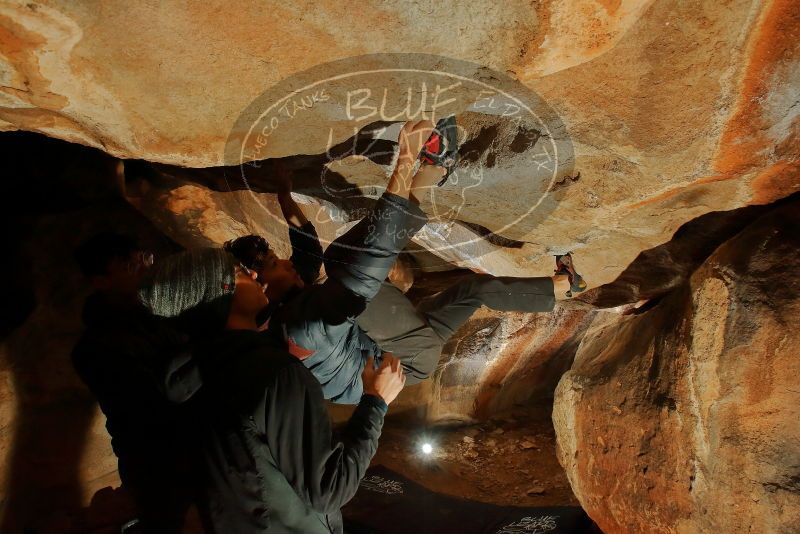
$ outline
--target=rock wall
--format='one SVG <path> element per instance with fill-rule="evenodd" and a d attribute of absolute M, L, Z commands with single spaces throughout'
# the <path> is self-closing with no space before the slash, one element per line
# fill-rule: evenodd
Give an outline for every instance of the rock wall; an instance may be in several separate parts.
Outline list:
<path fill-rule="evenodd" d="M 765 214 L 721 247 L 684 283 L 647 312 L 622 318 L 600 313 L 579 346 L 572 369 L 564 375 L 557 388 L 553 416 L 558 438 L 559 458 L 583 507 L 605 532 L 753 532 L 778 533 L 795 531 L 800 517 L 800 435 L 796 422 L 800 413 L 800 391 L 795 384 L 800 368 L 796 348 L 800 340 L 800 285 L 796 276 L 800 253 L 800 202 L 795 201 Z"/>
<path fill-rule="evenodd" d="M 481 308 L 444 348 L 439 368 L 433 380 L 432 400 L 429 404 L 429 416 L 433 419 L 444 419 L 454 416 L 470 416 L 482 419 L 517 405 L 540 399 L 549 400 L 559 377 L 570 365 L 579 341 L 595 312 L 586 310 L 574 310 L 560 306 L 551 314 L 503 313 Z"/>
<path fill-rule="evenodd" d="M 287 251 L 286 232 L 276 217 L 271 163 L 278 157 L 291 166 L 303 205 L 327 241 L 345 229 L 385 184 L 390 157 L 325 159 L 329 146 L 354 140 L 353 121 L 341 119 L 341 109 L 316 108 L 264 146 L 262 167 L 246 185 L 225 179 L 226 144 L 242 111 L 269 87 L 323 63 L 366 54 L 423 52 L 475 63 L 475 76 L 504 75 L 541 96 L 565 126 L 575 154 L 570 170 L 542 193 L 548 215 L 534 224 L 512 224 L 531 203 L 519 186 L 534 172 L 522 156 L 539 150 L 539 138 L 495 115 L 458 108 L 457 115 L 484 181 L 470 188 L 450 183 L 432 196 L 438 209 L 412 248 L 421 271 L 458 267 L 500 275 L 535 276 L 551 273 L 552 254 L 571 250 L 593 293 L 547 317 L 480 311 L 449 344 L 434 380 L 405 392 L 402 404 L 437 417 L 479 417 L 537 395 L 547 396 L 592 322 L 573 369 L 561 383 L 555 413 L 565 466 L 582 503 L 608 532 L 737 530 L 737 523 L 776 532 L 796 524 L 797 451 L 782 444 L 798 435 L 787 423 L 792 413 L 791 317 L 796 317 L 796 279 L 782 273 L 776 250 L 791 258 L 793 219 L 783 210 L 719 249 L 686 285 L 683 281 L 736 224 L 728 224 L 687 253 L 678 230 L 715 212 L 761 207 L 800 191 L 800 105 L 800 11 L 793 0 L 694 2 L 671 0 L 477 1 L 466 3 L 307 2 L 256 4 L 248 2 L 79 2 L 12 0 L 0 4 L 0 130 L 27 130 L 100 149 L 111 155 L 160 163 L 157 174 L 119 176 L 97 168 L 37 176 L 18 174 L 27 187 L 11 191 L 3 229 L 21 262 L 11 268 L 7 313 L 13 326 L 3 328 L 2 451 L 5 455 L 6 503 L 40 503 L 19 512 L 31 518 L 47 507 L 81 502 L 83 488 L 115 477 L 102 424 L 65 359 L 79 329 L 77 279 L 65 266 L 63 280 L 47 275 L 59 266 L 37 258 L 68 257 L 70 247 L 89 229 L 115 224 L 156 237 L 162 232 L 184 246 L 210 245 L 251 231 L 267 235 L 279 252 Z M 354 194 L 335 198 L 325 191 L 320 177 L 329 171 Z M 640 299 L 653 299 L 637 316 L 589 309 L 631 304 Z M 123 205 L 103 203 L 121 192 L 153 225 Z M 51 145 L 24 155 L 30 162 L 51 159 Z M 73 427 L 79 430 L 59 448 L 46 446 Z M 36 211 L 21 228 L 15 209 Z M 98 179 L 89 188 L 75 175 L 85 171 Z M 376 55 L 369 67 L 393 67 Z M 74 456 L 88 450 L 79 469 Z"/>
<path fill-rule="evenodd" d="M 610 49 L 646 9 L 649 3 L 629 0 L 602 5 L 586 0 L 567 6 L 546 2 L 534 7 L 528 1 L 516 0 L 502 4 L 482 0 L 461 6 L 410 2 L 393 5 L 378 1 L 362 2 L 285 3 L 211 2 L 189 6 L 176 0 L 155 5 L 108 1 L 97 7 L 67 1 L 7 2 L 2 6 L 3 96 L 1 116 L 6 129 L 22 128 L 101 148 L 121 157 L 135 157 L 199 167 L 220 164 L 223 144 L 238 114 L 267 87 L 290 75 L 320 63 L 363 54 L 398 50 L 447 55 L 503 70 L 510 69 L 531 76 L 558 71 L 586 62 Z M 297 149 L 309 139 L 298 131 L 281 155 L 308 152 Z M 584 30 L 591 27 L 598 33 L 590 37 Z M 446 19 L 449 31 L 441 31 Z M 223 19 L 227 30 L 219 28 Z"/>
<path fill-rule="evenodd" d="M 240 113 L 266 89 L 317 64 L 359 55 L 397 51 L 431 53 L 472 62 L 510 76 L 542 97 L 560 115 L 575 148 L 574 174 L 555 185 L 544 198 L 555 209 L 539 225 L 510 225 L 527 199 L 516 187 L 529 170 L 510 153 L 502 131 L 482 141 L 481 164 L 487 178 L 454 214 L 442 209 L 445 224 L 454 217 L 525 244 L 480 263 L 468 249 L 447 260 L 465 267 L 509 275 L 533 275 L 550 268 L 552 253 L 575 250 L 593 287 L 612 282 L 641 251 L 666 242 L 682 224 L 708 212 L 770 202 L 798 190 L 798 74 L 800 70 L 800 16 L 792 0 L 734 0 L 724 3 L 685 2 L 677 0 L 544 2 L 471 2 L 467 5 L 361 2 L 256 6 L 246 2 L 207 3 L 189 7 L 180 2 L 148 4 L 108 1 L 96 8 L 69 2 L 8 2 L 0 6 L 0 50 L 4 72 L 0 92 L 0 119 L 5 129 L 26 129 L 100 148 L 114 155 L 193 167 L 223 165 L 225 143 Z M 330 118 L 335 109 L 315 109 L 264 147 L 263 158 L 318 153 L 352 135 L 353 121 Z M 449 209 L 463 197 L 459 188 L 444 188 L 437 203 Z M 368 162 L 360 167 L 360 178 L 384 183 L 381 170 Z M 450 244 L 460 237 L 434 233 Z M 269 176 L 253 188 L 269 187 Z M 392 67 L 376 59 L 374 67 Z M 462 112 L 458 121 L 471 122 Z"/>

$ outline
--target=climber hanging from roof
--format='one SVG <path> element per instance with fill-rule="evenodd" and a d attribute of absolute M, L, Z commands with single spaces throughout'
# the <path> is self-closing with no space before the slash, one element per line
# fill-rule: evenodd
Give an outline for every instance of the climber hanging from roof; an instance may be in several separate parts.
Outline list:
<path fill-rule="evenodd" d="M 435 129 L 430 121 L 407 122 L 400 131 L 398 161 L 386 190 L 370 214 L 329 246 L 324 255 L 314 228 L 291 198 L 291 184 L 284 170 L 279 202 L 287 223 L 293 252 L 290 260 L 279 259 L 263 237 L 251 235 L 227 243 L 226 247 L 248 268 L 256 271 L 269 299 L 270 331 L 284 339 L 290 352 L 304 363 L 321 383 L 326 398 L 339 403 L 357 403 L 362 393 L 361 375 L 368 355 L 391 351 L 403 363 L 409 385 L 425 379 L 436 369 L 443 345 L 464 322 L 482 305 L 499 311 L 552 312 L 556 300 L 584 290 L 587 285 L 574 269 L 571 254 L 556 256 L 556 271 L 553 277 L 519 278 L 474 274 L 414 306 L 400 290 L 385 280 L 398 254 L 428 219 L 419 207 L 418 197 L 433 186 L 445 183 L 454 165 L 458 144 L 454 141 L 455 121 L 453 117 L 439 121 Z M 323 285 L 314 284 L 324 260 L 329 282 Z M 417 173 L 412 175 L 418 159 L 422 162 Z"/>

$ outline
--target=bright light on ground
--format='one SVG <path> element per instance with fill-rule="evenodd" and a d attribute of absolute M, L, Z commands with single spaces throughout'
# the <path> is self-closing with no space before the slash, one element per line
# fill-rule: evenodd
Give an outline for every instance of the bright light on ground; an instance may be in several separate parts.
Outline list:
<path fill-rule="evenodd" d="M 427 454 L 431 454 L 431 453 L 433 449 L 432 445 L 428 443 L 426 443 L 422 445 L 422 452 L 427 455 Z"/>

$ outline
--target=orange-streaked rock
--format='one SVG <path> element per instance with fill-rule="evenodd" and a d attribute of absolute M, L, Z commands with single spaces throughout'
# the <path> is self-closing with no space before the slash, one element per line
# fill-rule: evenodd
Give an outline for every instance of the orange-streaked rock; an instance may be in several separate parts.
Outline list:
<path fill-rule="evenodd" d="M 549 271 L 553 253 L 573 250 L 592 287 L 613 281 L 640 251 L 665 243 L 682 224 L 705 213 L 771 201 L 797 190 L 798 107 L 794 105 L 800 61 L 798 15 L 791 0 L 694 5 L 672 0 L 643 1 L 617 0 L 531 3 L 516 0 L 501 6 L 484 0 L 455 8 L 433 4 L 422 10 L 377 3 L 282 4 L 268 9 L 243 2 L 192 6 L 170 1 L 156 6 L 108 1 L 100 12 L 70 1 L 0 5 L 0 50 L 5 72 L 0 93 L 0 126 L 31 130 L 100 148 L 119 156 L 197 167 L 222 164 L 225 141 L 237 117 L 255 97 L 280 80 L 318 64 L 355 55 L 399 50 L 443 54 L 509 73 L 542 96 L 561 116 L 575 144 L 575 177 L 548 194 L 556 209 L 539 225 L 512 224 L 525 200 L 516 188 L 526 169 L 500 149 L 492 174 L 451 216 L 525 243 L 523 247 L 476 258 L 473 249 L 456 250 L 447 261 L 484 272 L 530 276 Z M 327 147 L 329 126 L 335 142 L 352 136 L 352 124 L 319 115 L 307 115 L 265 149 L 264 157 L 321 153 Z M 451 209 L 465 197 L 450 186 L 439 193 L 440 206 Z M 220 19 L 236 31 L 219 31 Z M 236 224 L 247 226 L 244 216 L 235 216 Z M 347 27 L 330 23 L 348 19 Z"/>
<path fill-rule="evenodd" d="M 800 293 L 796 272 L 800 256 L 800 220 L 797 201 L 772 210 L 723 245 L 682 285 L 648 312 L 622 318 L 600 313 L 581 343 L 571 370 L 564 375 L 556 391 L 553 419 L 557 431 L 560 460 L 582 505 L 605 533 L 660 532 L 791 532 L 800 518 L 800 494 L 797 483 L 797 460 L 800 455 L 798 425 L 800 393 L 795 386 L 799 368 L 795 349 L 799 341 Z"/>

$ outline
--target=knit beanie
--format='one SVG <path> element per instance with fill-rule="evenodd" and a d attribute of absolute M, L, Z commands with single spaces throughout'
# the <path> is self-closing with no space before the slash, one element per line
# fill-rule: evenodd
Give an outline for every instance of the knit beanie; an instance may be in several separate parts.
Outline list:
<path fill-rule="evenodd" d="M 213 248 L 206 248 L 187 251 L 172 255 L 159 262 L 144 279 L 138 292 L 140 301 L 155 315 L 163 317 L 179 317 L 190 313 L 195 327 L 199 331 L 205 328 L 223 328 L 228 318 L 235 288 L 235 269 L 237 262 L 231 254 L 221 249 Z"/>

